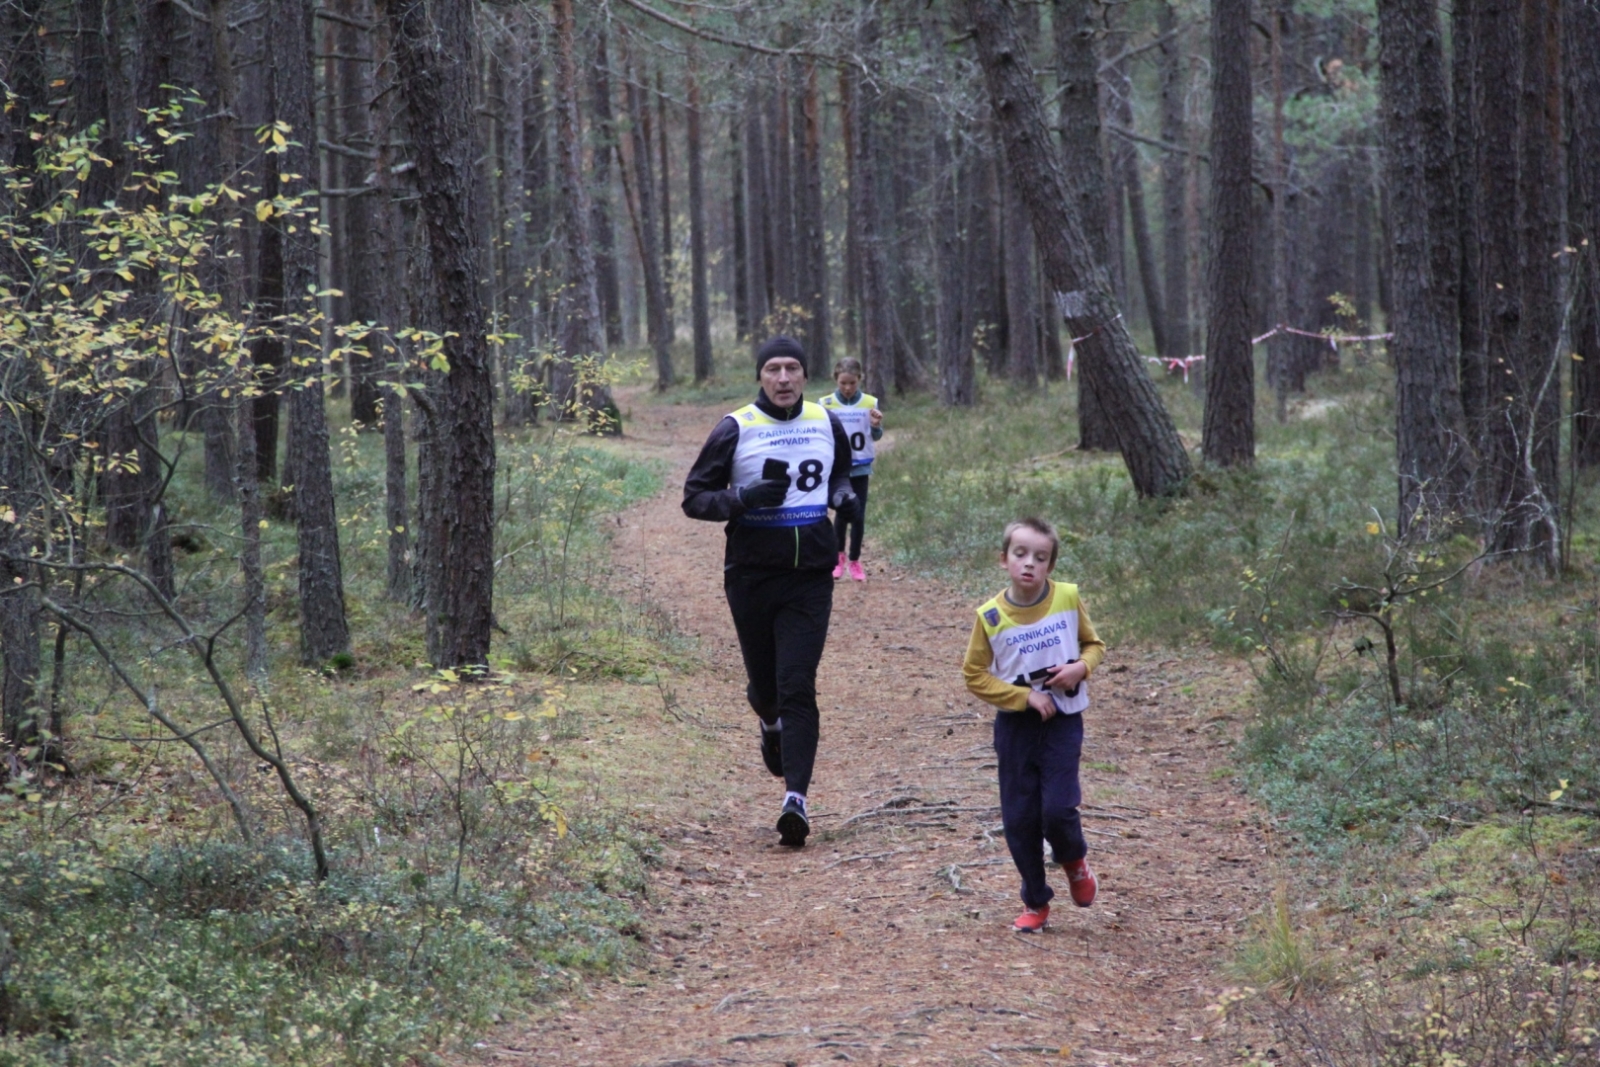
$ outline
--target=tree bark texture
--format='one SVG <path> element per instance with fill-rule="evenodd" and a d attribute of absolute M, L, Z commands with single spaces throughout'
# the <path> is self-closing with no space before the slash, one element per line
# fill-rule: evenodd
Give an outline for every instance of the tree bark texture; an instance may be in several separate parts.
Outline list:
<path fill-rule="evenodd" d="M 1572 303 L 1570 330 L 1573 354 L 1573 459 L 1580 467 L 1600 466 L 1600 64 L 1574 58 L 1565 64 L 1568 142 L 1567 153 L 1568 236 L 1565 245 L 1574 250 L 1571 267 Z M 1575 1 L 1565 5 L 1566 42 L 1600 42 L 1600 3 Z"/>
<path fill-rule="evenodd" d="M 617 135 L 610 88 L 607 36 L 603 28 L 597 34 L 595 61 L 592 72 L 593 119 L 592 124 L 595 137 L 593 156 L 593 187 L 595 194 L 591 210 L 592 235 L 595 245 L 597 287 L 608 347 L 615 348 L 623 344 L 620 286 L 615 233 L 610 202 L 612 159 L 617 158 L 616 145 Z"/>
<path fill-rule="evenodd" d="M 1185 154 L 1177 149 L 1162 152 L 1160 170 L 1163 229 L 1163 289 L 1166 318 L 1165 334 L 1170 356 L 1181 357 L 1195 352 L 1189 309 L 1189 290 L 1187 282 L 1189 233 L 1184 207 L 1187 180 Z M 1174 5 L 1168 0 L 1159 0 L 1157 11 L 1157 33 L 1164 41 L 1160 49 L 1159 85 L 1161 139 L 1174 147 L 1187 142 L 1184 75 L 1182 68 L 1182 49 L 1186 36 L 1179 33 Z"/>
<path fill-rule="evenodd" d="M 1395 307 L 1388 325 L 1393 335 L 1388 347 L 1396 375 L 1396 426 L 1400 536 L 1405 537 L 1416 523 L 1427 533 L 1466 516 L 1471 454 L 1459 398 L 1457 300 L 1453 266 L 1458 235 L 1454 219 L 1433 203 L 1441 196 L 1453 201 L 1455 186 L 1448 173 L 1450 146 L 1442 34 L 1432 0 L 1378 0 L 1384 180 L 1390 194 L 1389 237 Z M 1444 174 L 1434 153 L 1444 156 Z"/>
<path fill-rule="evenodd" d="M 1038 328 L 1039 306 L 1031 216 L 1010 167 L 1003 165 L 1004 270 L 1005 278 L 1007 329 L 1007 377 L 1012 384 L 1027 390 L 1037 388 L 1041 360 Z"/>
<path fill-rule="evenodd" d="M 563 307 L 562 356 L 554 362 L 551 378 L 552 400 L 561 418 L 584 416 L 596 432 L 618 431 L 609 387 L 594 381 L 580 381 L 578 359 L 601 359 L 605 350 L 593 249 L 588 231 L 589 199 L 582 164 L 581 127 L 578 114 L 575 57 L 575 30 L 572 0 L 553 0 L 552 9 L 556 48 L 555 99 L 557 145 L 559 161 L 561 227 L 566 256 Z"/>
<path fill-rule="evenodd" d="M 1254 365 L 1251 342 L 1250 296 L 1252 285 L 1252 255 L 1251 166 L 1253 147 L 1250 63 L 1250 0 L 1214 0 L 1212 11 L 1213 72 L 1211 257 L 1208 276 L 1207 385 L 1202 448 L 1206 461 L 1224 467 L 1254 463 Z"/>
<path fill-rule="evenodd" d="M 1142 496 L 1164 496 L 1182 492 L 1191 472 L 1189 458 L 1132 341 L 1113 297 L 1105 265 L 1095 259 L 1083 220 L 1074 207 L 1044 115 L 1042 100 L 1007 0 L 968 0 L 967 9 L 972 20 L 990 97 L 1011 168 L 1030 211 L 1048 275 L 1073 335 L 1086 337 L 1080 348 L 1083 368 L 1112 419 L 1120 449 L 1137 492 Z"/>
<path fill-rule="evenodd" d="M 693 369 L 695 383 L 701 383 L 710 378 L 714 371 L 711 333 L 705 200 L 703 166 L 702 121 L 700 90 L 695 64 L 691 62 L 688 71 L 687 150 L 690 239 L 691 311 L 694 356 Z"/>
<path fill-rule="evenodd" d="M 849 221 L 858 248 L 861 289 L 862 353 L 867 391 L 882 396 L 892 378 L 892 325 L 889 318 L 885 263 L 880 238 L 877 170 L 877 110 L 880 94 L 872 75 L 878 47 L 880 29 L 875 15 L 867 17 L 860 31 L 860 49 L 868 65 L 868 76 L 852 84 L 852 119 L 854 172 L 848 177 L 851 196 Z"/>
<path fill-rule="evenodd" d="M 1556 259 L 1560 244 L 1555 203 L 1560 100 L 1554 77 L 1558 44 L 1539 0 L 1487 0 L 1480 5 L 1475 26 L 1483 137 L 1494 150 L 1485 152 L 1480 166 L 1481 206 L 1487 220 L 1482 275 L 1486 306 L 1487 401 L 1482 475 L 1492 551 L 1527 554 L 1551 567 L 1559 558 L 1556 469 L 1560 377 L 1556 358 Z M 1507 148 L 1515 153 L 1517 166 L 1506 165 Z"/>
<path fill-rule="evenodd" d="M 667 283 L 664 273 L 665 258 L 658 245 L 658 215 L 655 199 L 656 183 L 654 178 L 650 144 L 646 135 L 647 92 L 640 84 L 646 79 L 643 70 L 636 70 L 629 80 L 626 93 L 630 118 L 633 224 L 644 279 L 647 330 L 656 365 L 658 391 L 664 391 L 672 385 L 674 378 L 671 354 L 672 328 L 667 303 Z"/>
<path fill-rule="evenodd" d="M 799 98 L 802 122 L 801 173 L 797 182 L 797 235 L 801 243 L 795 252 L 803 264 L 804 289 L 800 295 L 807 315 L 803 341 L 812 378 L 822 379 L 831 373 L 830 330 L 828 303 L 826 234 L 822 185 L 822 135 L 816 63 L 808 60 L 804 68 L 802 93 Z"/>
<path fill-rule="evenodd" d="M 768 239 L 768 217 L 770 201 L 766 176 L 766 138 L 763 128 L 759 92 L 751 90 L 744 101 L 743 176 L 746 230 L 748 313 L 751 338 L 757 344 L 768 333 L 772 301 L 770 274 L 770 245 Z"/>
<path fill-rule="evenodd" d="M 325 408 L 321 340 L 307 325 L 313 310 L 309 296 L 318 282 L 318 249 L 315 236 L 303 222 L 291 228 L 275 217 L 266 224 L 279 232 L 283 248 L 282 292 L 278 295 L 287 318 L 282 328 L 290 370 L 290 432 L 295 438 L 294 490 L 297 534 L 301 656 L 306 665 L 320 666 L 349 649 Z M 274 117 L 293 128 L 280 161 L 283 173 L 297 176 L 284 191 L 304 195 L 316 166 L 311 147 L 314 131 L 311 11 L 309 0 L 276 0 L 273 13 L 274 31 L 269 37 L 271 67 L 269 71 Z"/>
<path fill-rule="evenodd" d="M 1098 58 L 1095 45 L 1097 9 L 1087 0 L 1056 0 L 1053 18 L 1053 33 L 1059 97 L 1058 124 L 1064 161 L 1063 173 L 1097 261 L 1108 262 L 1108 200 L 1099 97 Z M 1079 372 L 1076 382 L 1080 450 L 1115 451 L 1118 447 L 1117 438 L 1104 406 L 1099 403 L 1087 376 Z"/>
<path fill-rule="evenodd" d="M 429 660 L 438 668 L 487 663 L 492 625 L 495 444 L 494 440 L 492 363 L 477 275 L 480 259 L 472 168 L 476 153 L 470 129 L 458 120 L 472 109 L 471 83 L 463 58 L 471 54 L 472 6 L 445 4 L 431 9 L 411 0 L 385 0 L 416 164 L 421 210 L 432 266 L 433 294 L 438 303 L 449 369 L 438 389 L 435 449 L 442 479 L 438 488 L 450 498 L 433 512 L 439 526 L 432 538 L 441 555 L 428 577 L 439 584 L 426 592 Z M 567 106 L 575 107 L 570 36 L 565 45 Z M 591 332 L 599 334 L 592 257 L 588 286 Z M 564 23 L 570 35 L 572 14 L 568 5 Z"/>

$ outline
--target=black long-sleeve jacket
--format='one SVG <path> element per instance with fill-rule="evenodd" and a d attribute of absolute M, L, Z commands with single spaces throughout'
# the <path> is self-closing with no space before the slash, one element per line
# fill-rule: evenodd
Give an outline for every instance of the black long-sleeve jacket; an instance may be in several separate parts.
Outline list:
<path fill-rule="evenodd" d="M 831 570 L 839 556 L 833 525 L 827 517 L 805 526 L 769 528 L 749 527 L 734 521 L 747 510 L 731 485 L 735 449 L 739 439 L 739 428 L 731 415 L 718 420 L 686 477 L 682 511 L 690 518 L 726 522 L 725 567 L 747 567 L 800 570 L 815 569 Z M 848 489 L 851 455 L 848 438 L 836 414 L 828 412 L 834 441 L 834 459 L 829 476 L 829 500 L 842 488 Z M 800 415 L 800 404 L 788 409 L 776 407 L 761 390 L 754 404 L 767 415 L 780 421 L 791 421 Z"/>

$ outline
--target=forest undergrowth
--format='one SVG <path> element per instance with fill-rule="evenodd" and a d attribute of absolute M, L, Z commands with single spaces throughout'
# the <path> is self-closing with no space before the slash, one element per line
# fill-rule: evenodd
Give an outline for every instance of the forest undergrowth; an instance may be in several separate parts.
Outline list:
<path fill-rule="evenodd" d="M 1238 954 L 1228 1008 L 1271 1019 L 1280 1032 L 1279 1062 L 1350 1065 L 1594 1063 L 1600 1054 L 1600 774 L 1600 598 L 1600 517 L 1593 474 L 1580 471 L 1571 492 L 1567 571 L 1552 579 L 1515 559 L 1488 559 L 1466 531 L 1434 541 L 1396 535 L 1391 369 L 1347 352 L 1343 368 L 1315 377 L 1279 422 L 1267 397 L 1257 408 L 1257 462 L 1249 471 L 1200 470 L 1187 497 L 1160 503 L 1136 498 L 1114 454 L 1081 453 L 1063 382 L 1025 399 L 996 388 L 971 416 L 958 417 L 919 397 L 889 405 L 896 441 L 873 486 L 874 528 L 905 564 L 942 574 L 977 599 L 992 592 L 997 531 L 1012 517 L 1035 512 L 1060 523 L 1065 543 L 1057 573 L 1080 583 L 1098 628 L 1111 644 L 1220 647 L 1247 659 L 1255 672 L 1254 713 L 1236 750 L 1236 776 L 1273 817 L 1281 850 L 1279 899 Z M 1169 378 L 1162 393 L 1187 443 L 1198 441 L 1202 405 L 1188 386 Z"/>
<path fill-rule="evenodd" d="M 385 596 L 384 462 L 381 435 L 335 426 L 334 454 L 347 604 L 356 641 L 350 655 L 318 672 L 298 664 L 294 523 L 271 518 L 262 533 L 268 585 L 269 681 L 254 690 L 244 686 L 239 628 L 223 629 L 216 658 L 248 700 L 248 715 L 316 805 L 331 873 L 318 883 L 300 817 L 270 772 L 240 740 L 195 658 L 158 615 L 107 604 L 96 620 L 107 656 L 73 633 L 63 641 L 57 704 L 67 728 L 66 763 L 13 775 L 0 803 L 0 1064 L 388 1064 L 417 1061 L 467 1041 L 502 1015 L 628 960 L 652 844 L 607 798 L 614 752 L 591 736 L 617 707 L 660 706 L 659 675 L 687 654 L 663 614 L 600 579 L 606 552 L 603 518 L 658 488 L 662 472 L 567 428 L 545 425 L 502 436 L 499 451 L 496 604 L 500 650 L 485 679 L 427 668 L 416 614 Z M 197 630 L 217 630 L 238 608 L 236 510 L 205 497 L 197 442 L 175 437 L 181 456 L 167 498 L 180 557 L 178 607 Z M 158 709 L 200 746 L 239 801 L 234 815 L 191 750 L 151 720 Z M 141 706 L 107 664 L 110 656 L 157 708 Z"/>

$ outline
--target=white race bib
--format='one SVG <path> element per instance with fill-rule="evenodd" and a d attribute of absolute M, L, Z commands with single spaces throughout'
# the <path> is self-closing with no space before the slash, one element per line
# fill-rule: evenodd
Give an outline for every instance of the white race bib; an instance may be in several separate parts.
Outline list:
<path fill-rule="evenodd" d="M 731 485 L 737 490 L 763 479 L 763 471 L 769 459 L 783 462 L 790 482 L 783 504 L 775 508 L 749 509 L 736 520 L 743 525 L 762 527 L 798 527 L 826 519 L 828 504 L 828 480 L 834 457 L 834 441 L 831 420 L 820 405 L 804 401 L 799 416 L 786 422 L 774 419 L 752 403 L 730 414 L 740 430 L 735 450 Z"/>

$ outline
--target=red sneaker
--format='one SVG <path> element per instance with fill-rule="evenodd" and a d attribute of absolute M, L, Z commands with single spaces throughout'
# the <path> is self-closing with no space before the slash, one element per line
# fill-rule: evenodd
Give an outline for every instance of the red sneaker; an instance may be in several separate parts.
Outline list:
<path fill-rule="evenodd" d="M 1086 908 L 1093 904 L 1097 891 L 1097 879 L 1084 858 L 1080 858 L 1076 863 L 1062 864 L 1067 877 L 1071 898 L 1077 906 Z"/>
<path fill-rule="evenodd" d="M 1047 925 L 1050 908 L 1047 904 L 1037 908 L 1027 908 L 1014 920 L 1013 930 L 1025 933 L 1034 933 L 1043 929 Z"/>

